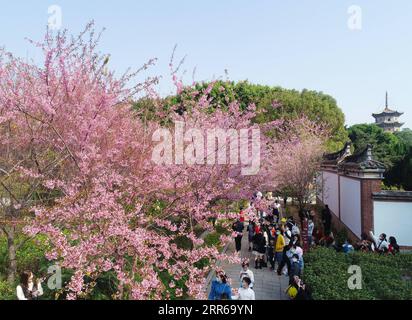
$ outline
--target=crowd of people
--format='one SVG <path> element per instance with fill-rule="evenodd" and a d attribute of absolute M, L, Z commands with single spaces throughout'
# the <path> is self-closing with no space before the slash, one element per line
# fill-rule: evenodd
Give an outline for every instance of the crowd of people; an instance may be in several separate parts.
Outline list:
<path fill-rule="evenodd" d="M 217 276 L 213 282 L 209 296 L 210 300 L 232 299 L 245 300 L 255 300 L 255 295 L 253 290 L 254 286 L 254 274 L 249 265 L 250 261 L 254 263 L 254 269 L 257 270 L 267 268 L 279 276 L 287 276 L 289 280 L 289 286 L 285 292 L 292 298 L 306 300 L 311 299 L 310 288 L 304 284 L 301 278 L 304 266 L 304 253 L 301 242 L 301 231 L 297 223 L 293 217 L 284 217 L 284 211 L 279 201 L 274 199 L 269 192 L 266 199 L 270 204 L 268 207 L 268 212 L 255 208 L 255 202 L 260 201 L 263 197 L 262 193 L 257 192 L 254 196 L 247 209 L 241 208 L 239 217 L 233 225 L 232 228 L 235 235 L 235 247 L 237 252 L 241 252 L 243 233 L 246 227 L 249 247 L 248 250 L 252 254 L 252 258 L 243 260 L 241 268 L 239 281 L 241 286 L 235 295 L 229 294 L 231 290 L 227 277 L 223 270 L 216 271 Z M 313 223 L 311 219 L 308 224 L 313 230 Z M 247 224 L 245 211 L 249 213 Z"/>
<path fill-rule="evenodd" d="M 342 243 L 337 243 L 334 235 L 331 229 L 332 214 L 327 204 L 322 211 L 322 216 L 323 231 L 320 227 L 316 232 L 316 240 L 314 244 L 333 248 L 339 252 L 349 253 L 354 251 L 371 252 L 381 254 L 390 254 L 394 255 L 400 253 L 400 248 L 395 237 L 390 235 L 389 239 L 386 234 L 382 232 L 378 237 L 371 231 L 368 233 L 362 233 L 360 241 L 354 242 L 346 238 Z"/>
<path fill-rule="evenodd" d="M 354 251 L 371 252 L 396 255 L 401 251 L 394 236 L 388 237 L 384 232 L 377 237 L 371 230 L 369 234 L 363 233 L 359 242 L 353 244 L 347 238 L 342 244 L 338 244 L 332 231 L 332 214 L 327 204 L 321 213 L 320 223 L 315 224 L 315 215 L 309 210 L 299 210 L 300 228 L 293 216 L 285 217 L 286 200 L 283 209 L 278 200 L 274 199 L 270 191 L 266 196 L 266 200 L 269 204 L 267 212 L 255 207 L 255 203 L 263 199 L 262 192 L 257 192 L 250 202 L 248 208 L 241 208 L 239 216 L 232 226 L 235 237 L 235 248 L 237 252 L 241 252 L 243 235 L 246 228 L 248 239 L 248 250 L 252 255 L 252 259 L 244 258 L 241 265 L 239 276 L 240 287 L 236 291 L 232 289 L 224 270 L 216 270 L 216 277 L 212 282 L 209 298 L 211 300 L 255 300 L 254 284 L 255 280 L 254 272 L 250 268 L 250 260 L 254 261 L 254 270 L 266 268 L 280 276 L 288 276 L 289 285 L 285 292 L 291 299 L 300 300 L 312 300 L 310 287 L 303 282 L 302 277 L 304 266 L 304 252 L 313 246 L 325 246 L 344 253 L 349 253 Z M 35 279 L 33 272 L 26 271 L 21 274 L 20 283 L 16 289 L 17 299 L 22 300 L 35 300 L 43 295 L 42 283 L 45 278 Z M 306 250 L 301 246 L 306 239 Z M 306 226 L 305 233 L 301 231 L 302 226 Z"/>
<path fill-rule="evenodd" d="M 358 250 L 366 252 L 376 252 L 380 254 L 396 254 L 400 251 L 396 239 L 392 236 L 387 239 L 386 234 L 374 235 L 372 231 L 368 234 L 362 234 L 361 240 L 357 243 L 353 243 L 348 239 L 338 244 L 332 231 L 332 214 L 327 204 L 322 210 L 318 220 L 310 210 L 299 210 L 300 223 L 296 222 L 293 216 L 285 217 L 285 201 L 283 208 L 278 200 L 274 199 L 271 193 L 267 194 L 265 198 L 270 204 L 267 211 L 261 210 L 254 204 L 264 198 L 262 192 L 257 192 L 250 203 L 248 208 L 241 208 L 239 217 L 232 227 L 235 234 L 235 247 L 237 252 L 242 251 L 242 240 L 245 229 L 248 239 L 248 250 L 252 255 L 250 259 L 243 260 L 240 273 L 240 287 L 234 295 L 223 270 L 217 271 L 217 279 L 213 281 L 209 299 L 214 300 L 228 299 L 249 300 L 255 300 L 254 287 L 254 274 L 249 265 L 253 261 L 255 270 L 266 268 L 280 276 L 288 276 L 289 285 L 285 293 L 293 300 L 312 300 L 311 288 L 303 282 L 302 278 L 304 267 L 304 252 L 315 246 L 325 246 L 344 253 L 349 253 Z M 305 225 L 305 232 L 301 231 Z"/>

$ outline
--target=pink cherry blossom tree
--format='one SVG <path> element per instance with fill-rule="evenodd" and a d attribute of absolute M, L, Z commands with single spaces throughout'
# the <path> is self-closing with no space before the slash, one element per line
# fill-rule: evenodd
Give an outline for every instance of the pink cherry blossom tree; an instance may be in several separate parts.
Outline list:
<path fill-rule="evenodd" d="M 0 195 L 9 201 L 2 212 L 9 224 L 1 227 L 12 243 L 15 230 L 14 220 L 25 219 L 25 235 L 32 237 L 45 234 L 48 244 L 47 258 L 73 273 L 65 288 L 67 299 L 87 298 L 99 277 L 108 272 L 115 273 L 117 290 L 114 299 L 168 299 L 173 292 L 176 296 L 205 297 L 205 277 L 214 267 L 218 260 L 238 261 L 238 257 L 221 254 L 216 247 L 207 247 L 194 229 L 198 226 L 208 230 L 212 228 L 209 218 L 216 215 L 215 205 L 220 199 L 235 200 L 248 198 L 262 183 L 274 187 L 285 181 L 283 173 L 290 169 L 290 165 L 277 153 L 280 149 L 290 162 L 302 141 L 283 128 L 278 136 L 272 134 L 286 124 L 280 120 L 259 126 L 251 122 L 256 113 L 253 104 L 244 112 L 236 101 L 223 109 L 208 97 L 208 91 L 194 93 L 199 99 L 184 98 L 171 113 L 165 114 L 161 99 L 157 99 L 154 88 L 157 78 L 150 78 L 138 83 L 135 79 L 140 71 L 147 69 L 155 61 L 150 61 L 137 71 L 118 77 L 109 69 L 109 56 L 97 53 L 98 38 L 91 23 L 78 37 L 70 38 L 65 31 L 56 35 L 48 33 L 42 43 L 32 42 L 44 55 L 44 65 L 26 62 L 4 51 L 0 57 L 0 132 L 3 138 L 0 143 Z M 166 129 L 175 137 L 176 130 L 171 123 L 182 122 L 186 128 L 197 128 L 203 133 L 216 128 L 226 130 L 255 129 L 260 131 L 260 168 L 255 175 L 242 175 L 242 163 L 198 163 L 176 162 L 160 164 L 153 161 L 154 137 L 159 130 Z M 143 93 L 154 99 L 156 114 L 171 121 L 152 121 L 131 108 L 133 99 Z M 10 281 L 14 280 L 16 247 L 9 245 Z M 183 85 L 173 74 L 173 79 L 179 93 Z M 181 238 L 189 241 L 189 246 L 180 245 Z M 183 283 L 183 287 L 176 288 L 177 281 Z M 222 146 L 217 145 L 213 151 L 218 152 Z M 253 139 L 252 135 L 246 141 L 247 146 Z M 305 170 L 297 164 L 294 170 Z M 290 128 L 297 128 L 294 123 L 289 123 Z M 274 167 L 278 175 L 272 175 Z M 224 146 L 229 146 L 229 137 Z M 177 150 L 172 151 L 175 159 Z"/>
<path fill-rule="evenodd" d="M 272 153 L 274 156 L 271 160 L 274 168 L 273 175 L 270 179 L 277 182 L 277 186 L 279 190 L 287 190 L 290 196 L 294 197 L 298 200 L 299 208 L 302 209 L 308 204 L 316 192 L 315 183 L 316 176 L 319 172 L 323 154 L 326 152 L 326 142 L 329 134 L 327 129 L 323 126 L 310 121 L 303 116 L 292 124 L 287 124 L 283 133 L 287 138 L 283 139 L 275 145 Z"/>

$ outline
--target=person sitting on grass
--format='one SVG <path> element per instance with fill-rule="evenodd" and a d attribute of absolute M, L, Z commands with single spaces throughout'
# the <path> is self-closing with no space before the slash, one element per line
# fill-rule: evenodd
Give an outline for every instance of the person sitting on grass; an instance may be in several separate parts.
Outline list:
<path fill-rule="evenodd" d="M 362 252 L 369 252 L 373 251 L 372 246 L 372 242 L 367 238 L 369 238 L 367 234 L 366 233 L 362 233 L 361 236 L 361 241 L 356 244 L 356 248 L 355 249 Z"/>
<path fill-rule="evenodd" d="M 380 234 L 379 237 L 376 237 L 373 232 L 374 231 L 370 231 L 370 235 L 375 245 L 375 251 L 380 254 L 388 252 L 389 247 L 389 243 L 387 242 L 386 235 L 385 233 Z"/>
<path fill-rule="evenodd" d="M 342 246 L 342 249 L 343 253 L 347 254 L 353 252 L 354 250 L 354 248 L 349 241 L 350 240 L 345 240 L 345 242 Z"/>
<path fill-rule="evenodd" d="M 333 247 L 334 249 L 336 246 L 336 244 L 333 232 L 330 232 L 329 234 L 323 237 L 320 241 L 320 245 L 329 248 Z"/>
<path fill-rule="evenodd" d="M 390 238 L 389 236 L 389 241 L 388 252 L 392 254 L 392 255 L 396 255 L 396 254 L 400 253 L 400 248 L 395 237 L 391 236 Z"/>

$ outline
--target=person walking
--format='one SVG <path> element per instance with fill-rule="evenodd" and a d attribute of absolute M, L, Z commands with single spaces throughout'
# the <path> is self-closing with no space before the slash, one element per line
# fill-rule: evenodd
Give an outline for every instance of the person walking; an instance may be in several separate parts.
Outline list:
<path fill-rule="evenodd" d="M 253 221 L 249 221 L 248 228 L 247 226 L 248 236 L 249 248 L 248 250 L 249 252 L 252 251 L 253 247 L 253 238 L 255 234 L 255 223 Z"/>
<path fill-rule="evenodd" d="M 280 209 L 281 211 L 281 206 L 278 200 L 276 200 L 274 204 L 273 209 L 274 223 L 279 223 L 281 216 Z"/>
<path fill-rule="evenodd" d="M 241 251 L 241 244 L 243 236 L 244 224 L 239 219 L 233 224 L 232 228 L 235 233 L 235 243 L 236 251 L 239 252 Z"/>
<path fill-rule="evenodd" d="M 239 216 L 239 218 L 240 222 L 245 223 L 245 214 L 246 216 L 243 205 L 240 209 Z"/>
<path fill-rule="evenodd" d="M 332 218 L 331 212 L 328 205 L 325 205 L 325 207 L 322 212 L 322 221 L 324 228 L 324 234 L 330 234 L 331 230 L 331 226 Z"/>
<path fill-rule="evenodd" d="M 280 277 L 282 275 L 282 271 L 285 266 L 287 266 L 288 272 L 290 269 L 290 258 L 288 257 L 292 257 L 291 251 L 293 247 L 293 245 L 291 241 L 287 246 L 286 244 L 283 250 L 282 261 L 280 265 L 278 266 L 277 273 Z"/>
<path fill-rule="evenodd" d="M 285 241 L 285 245 L 288 246 L 292 239 L 292 235 L 291 231 L 287 225 L 284 225 L 283 230 L 284 230 L 283 233 Z"/>
<path fill-rule="evenodd" d="M 266 256 L 267 254 L 267 260 L 270 264 L 271 266 L 271 270 L 274 270 L 275 266 L 275 257 L 274 246 L 275 248 L 276 231 L 275 226 L 271 224 L 270 226 L 269 224 L 268 235 L 268 242 Z"/>
<path fill-rule="evenodd" d="M 283 197 L 284 208 L 286 211 L 288 197 L 286 196 Z"/>
<path fill-rule="evenodd" d="M 277 262 L 278 267 L 282 264 L 283 258 L 284 249 L 286 244 L 285 241 L 285 239 L 280 229 L 276 231 L 275 253 L 275 262 Z"/>
<path fill-rule="evenodd" d="M 263 263 L 264 263 L 263 258 L 266 251 L 266 241 L 263 234 L 261 230 L 258 230 L 255 235 L 253 239 L 253 253 L 255 257 L 255 269 L 262 269 Z"/>

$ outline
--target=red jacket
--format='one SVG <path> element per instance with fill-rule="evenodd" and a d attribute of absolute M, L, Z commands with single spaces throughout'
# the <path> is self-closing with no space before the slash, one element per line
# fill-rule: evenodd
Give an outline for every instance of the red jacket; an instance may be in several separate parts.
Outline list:
<path fill-rule="evenodd" d="M 239 217 L 240 222 L 245 222 L 245 216 L 243 211 L 240 211 L 240 219 Z"/>

